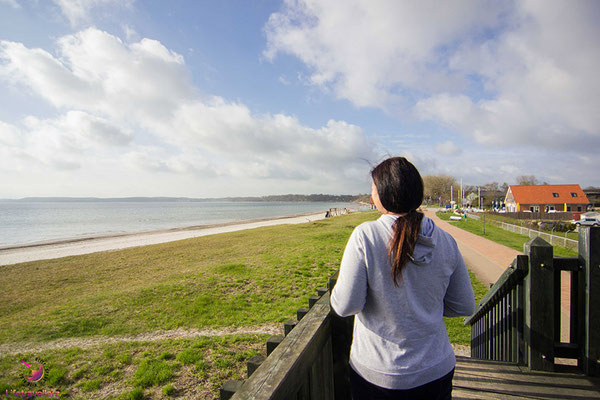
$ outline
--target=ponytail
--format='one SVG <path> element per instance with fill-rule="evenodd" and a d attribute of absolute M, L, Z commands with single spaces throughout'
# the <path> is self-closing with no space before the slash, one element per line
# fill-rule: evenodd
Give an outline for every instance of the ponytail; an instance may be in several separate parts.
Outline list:
<path fill-rule="evenodd" d="M 413 259 L 413 254 L 420 231 L 420 228 L 424 215 L 416 209 L 421 205 L 423 198 L 423 181 L 416 167 L 403 157 L 392 157 L 382 162 L 371 171 L 371 176 L 377 192 L 377 197 L 386 211 L 399 215 L 393 226 L 393 233 L 388 244 L 388 255 L 391 263 L 392 277 L 395 285 L 398 286 L 398 280 L 401 276 L 401 272 L 408 261 Z"/>
<path fill-rule="evenodd" d="M 419 234 L 421 224 L 424 214 L 416 210 L 412 210 L 406 214 L 397 218 L 393 225 L 393 233 L 388 244 L 388 255 L 390 259 L 392 268 L 391 267 L 392 276 L 395 286 L 398 287 L 398 279 L 401 279 L 401 272 L 403 268 L 409 260 L 413 260 L 413 254 Z"/>

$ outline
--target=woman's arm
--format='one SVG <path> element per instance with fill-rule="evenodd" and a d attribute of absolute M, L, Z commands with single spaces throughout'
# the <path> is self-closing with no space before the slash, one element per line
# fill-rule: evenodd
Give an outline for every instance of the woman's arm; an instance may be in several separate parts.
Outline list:
<path fill-rule="evenodd" d="M 466 265 L 462 256 L 456 247 L 457 266 L 451 277 L 444 299 L 444 316 L 449 317 L 468 316 L 473 314 L 475 310 L 475 302 L 474 293 Z"/>
<path fill-rule="evenodd" d="M 366 269 L 364 244 L 358 229 L 355 229 L 350 238 L 345 249 L 341 264 L 338 279 L 330 298 L 331 306 L 336 313 L 341 316 L 348 316 L 358 314 L 363 308 L 365 303 L 367 291 L 367 273 Z"/>

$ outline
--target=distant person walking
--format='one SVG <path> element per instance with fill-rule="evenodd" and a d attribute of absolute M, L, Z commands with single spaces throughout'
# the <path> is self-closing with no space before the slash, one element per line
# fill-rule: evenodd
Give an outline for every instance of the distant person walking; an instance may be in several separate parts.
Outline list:
<path fill-rule="evenodd" d="M 338 279 L 331 296 L 331 306 L 336 313 L 342 316 L 356 315 L 350 357 L 352 393 L 354 400 L 371 399 L 451 399 L 452 381 L 456 360 L 448 338 L 443 316 L 453 317 L 472 315 L 475 307 L 474 295 L 466 266 L 453 238 L 417 210 L 423 199 L 423 181 L 417 169 L 404 157 L 388 158 L 372 170 L 372 198 L 376 207 L 383 215 L 377 220 L 361 224 L 353 232 L 345 249 Z"/>

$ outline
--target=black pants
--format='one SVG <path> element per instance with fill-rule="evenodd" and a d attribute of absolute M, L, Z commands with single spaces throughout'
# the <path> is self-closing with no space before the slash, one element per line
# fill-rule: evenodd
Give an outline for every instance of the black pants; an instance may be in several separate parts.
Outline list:
<path fill-rule="evenodd" d="M 411 389 L 403 390 L 397 390 L 382 388 L 367 381 L 359 375 L 350 367 L 350 379 L 352 391 L 352 400 L 385 400 L 389 399 L 398 400 L 451 400 L 452 384 L 454 369 L 449 373 L 443 377 L 423 385 Z"/>

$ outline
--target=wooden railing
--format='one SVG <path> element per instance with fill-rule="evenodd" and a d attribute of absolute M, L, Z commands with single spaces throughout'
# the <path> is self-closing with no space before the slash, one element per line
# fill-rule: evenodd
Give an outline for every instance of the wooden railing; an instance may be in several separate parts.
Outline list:
<path fill-rule="evenodd" d="M 555 362 L 557 358 L 577 360 L 577 367 L 587 375 L 600 376 L 600 342 L 600 227 L 581 227 L 579 237 L 579 257 L 567 258 L 553 257 L 553 247 L 540 238 L 535 238 L 524 245 L 524 255 L 518 256 L 481 301 L 475 313 L 464 321 L 471 326 L 471 354 L 473 358 L 512 362 L 528 366 L 532 370 L 556 371 L 567 368 Z M 570 296 L 563 301 L 569 304 L 569 341 L 561 341 L 561 284 L 562 271 L 570 272 Z"/>
<path fill-rule="evenodd" d="M 341 318 L 330 310 L 329 295 L 336 281 L 337 273 L 330 278 L 327 289 L 319 289 L 318 296 L 309 298 L 309 308 L 300 308 L 297 313 L 297 321 L 289 321 L 284 324 L 285 337 L 273 336 L 267 342 L 267 358 L 259 356 L 248 361 L 248 379 L 244 381 L 229 381 L 221 389 L 221 400 L 261 399 L 280 400 L 287 399 L 310 400 L 350 399 L 348 367 L 349 350 L 352 338 L 353 317 Z"/>
<path fill-rule="evenodd" d="M 527 366 L 533 370 L 559 371 L 561 367 L 555 363 L 557 357 L 576 359 L 578 367 L 587 375 L 599 375 L 600 343 L 600 228 L 581 228 L 579 243 L 579 256 L 575 258 L 553 257 L 552 247 L 541 238 L 536 238 L 525 244 L 525 255 L 518 256 L 512 264 L 481 301 L 474 315 L 466 319 L 465 323 L 471 325 L 471 351 L 474 358 L 512 362 Z M 267 357 L 258 356 L 248 361 L 248 380 L 227 382 L 221 389 L 221 399 L 245 400 L 250 399 L 276 400 L 291 399 L 331 400 L 349 398 L 348 360 L 352 334 L 353 318 L 340 318 L 329 309 L 329 294 L 336 281 L 335 276 L 330 279 L 327 289 L 318 289 L 319 296 L 309 298 L 309 309 L 298 309 L 297 320 L 284 323 L 285 336 L 272 336 L 267 343 Z M 570 341 L 560 342 L 561 271 L 569 271 L 571 284 L 570 319 Z"/>

